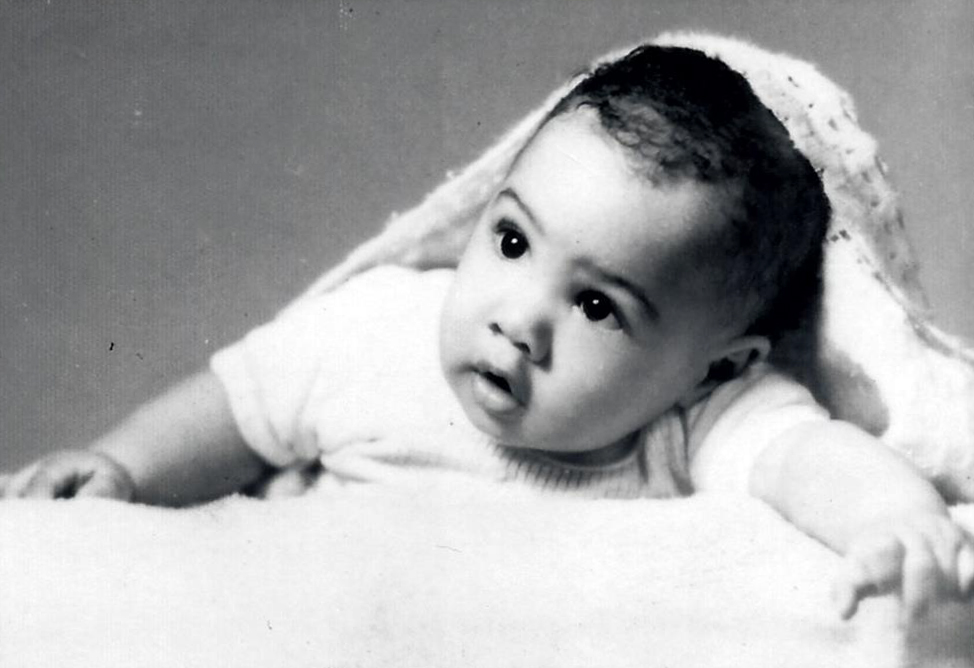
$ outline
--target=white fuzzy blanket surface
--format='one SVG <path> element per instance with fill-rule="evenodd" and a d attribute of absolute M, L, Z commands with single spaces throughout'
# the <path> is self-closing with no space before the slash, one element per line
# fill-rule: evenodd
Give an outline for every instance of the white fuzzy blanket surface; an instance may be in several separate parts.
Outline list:
<path fill-rule="evenodd" d="M 974 606 L 945 603 L 912 629 L 898 625 L 896 596 L 868 600 L 851 622 L 840 622 L 829 602 L 830 577 L 839 559 L 751 499 L 702 495 L 680 500 L 579 501 L 534 494 L 501 495 L 449 477 L 415 491 L 364 486 L 315 491 L 303 497 L 265 501 L 237 497 L 189 510 L 166 510 L 99 500 L 60 502 L 11 501 L 0 504 L 0 666 L 208 666 L 638 666 L 647 667 L 974 666 Z M 974 530 L 974 504 L 955 508 L 957 518 Z"/>

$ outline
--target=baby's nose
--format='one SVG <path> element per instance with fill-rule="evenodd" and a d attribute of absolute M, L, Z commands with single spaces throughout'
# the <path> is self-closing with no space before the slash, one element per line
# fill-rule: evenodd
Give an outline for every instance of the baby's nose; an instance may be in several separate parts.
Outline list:
<path fill-rule="evenodd" d="M 550 352 L 552 333 L 552 324 L 550 319 L 539 304 L 522 303 L 515 307 L 508 307 L 494 320 L 490 324 L 490 330 L 495 334 L 502 335 L 517 349 L 535 363 L 544 361 Z"/>

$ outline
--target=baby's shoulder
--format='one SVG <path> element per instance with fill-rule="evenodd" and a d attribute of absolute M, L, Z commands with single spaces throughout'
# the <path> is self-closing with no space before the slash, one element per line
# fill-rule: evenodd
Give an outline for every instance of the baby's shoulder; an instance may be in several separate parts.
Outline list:
<path fill-rule="evenodd" d="M 692 412 L 700 417 L 707 416 L 704 422 L 716 420 L 723 416 L 732 415 L 735 421 L 746 421 L 756 419 L 766 420 L 768 415 L 781 411 L 791 412 L 797 408 L 810 411 L 817 415 L 825 413 L 808 388 L 789 374 L 768 363 L 759 363 L 751 366 L 736 378 L 720 385 Z"/>
<path fill-rule="evenodd" d="M 311 308 L 320 311 L 320 317 L 342 332 L 356 331 L 372 333 L 359 335 L 368 338 L 393 335 L 395 340 L 426 336 L 437 331 L 440 311 L 454 274 L 453 270 L 443 269 L 421 271 L 412 268 L 389 265 L 383 265 L 357 274 L 327 293 L 319 296 L 316 304 L 308 304 Z"/>
<path fill-rule="evenodd" d="M 785 398 L 792 400 L 799 398 L 804 401 L 812 398 L 808 388 L 789 373 L 768 362 L 761 362 L 751 365 L 737 377 L 720 385 L 713 394 L 724 397 L 725 401 L 747 398 L 758 403 L 762 403 L 771 400 Z"/>

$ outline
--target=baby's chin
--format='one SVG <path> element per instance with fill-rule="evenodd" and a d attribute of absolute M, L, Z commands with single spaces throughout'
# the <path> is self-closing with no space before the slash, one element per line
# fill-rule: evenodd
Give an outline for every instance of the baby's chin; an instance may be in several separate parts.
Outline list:
<path fill-rule="evenodd" d="M 506 422 L 494 419 L 483 413 L 476 404 L 468 405 L 461 400 L 462 406 L 472 424 L 480 431 L 496 443 L 506 447 L 538 451 L 563 455 L 577 455 L 601 450 L 603 446 L 593 447 L 587 444 L 574 442 L 572 436 L 578 437 L 578 433 L 567 434 L 559 431 L 534 428 L 527 420 Z"/>
<path fill-rule="evenodd" d="M 576 428 L 551 429 L 550 424 L 538 411 L 538 407 L 529 405 L 526 409 L 518 410 L 503 414 L 493 413 L 474 396 L 470 381 L 470 374 L 447 375 L 448 385 L 471 424 L 493 441 L 505 447 L 542 451 L 555 454 L 573 455 L 599 451 L 604 448 L 605 444 L 591 445 L 594 439 L 582 440 L 585 435 Z"/>
<path fill-rule="evenodd" d="M 579 433 L 575 431 L 569 434 L 552 430 L 532 430 L 521 425 L 516 428 L 506 425 L 504 429 L 496 423 L 471 416 L 471 422 L 483 433 L 499 445 L 510 448 L 542 452 L 551 457 L 569 464 L 588 465 L 603 465 L 618 461 L 628 456 L 632 451 L 639 437 L 638 431 L 616 439 L 607 445 L 603 444 L 594 446 L 587 442 L 578 442 Z"/>

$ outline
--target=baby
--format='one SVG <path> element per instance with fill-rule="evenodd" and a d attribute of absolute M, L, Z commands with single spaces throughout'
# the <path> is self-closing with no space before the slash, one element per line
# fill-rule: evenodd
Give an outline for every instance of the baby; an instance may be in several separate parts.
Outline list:
<path fill-rule="evenodd" d="M 759 102 L 744 79 L 721 62 L 690 49 L 644 46 L 595 71 L 561 99 L 519 155 L 477 225 L 456 271 L 384 267 L 362 274 L 332 293 L 307 299 L 214 357 L 210 368 L 150 402 L 88 449 L 48 455 L 12 478 L 3 495 L 34 497 L 102 496 L 178 506 L 239 491 L 275 468 L 320 461 L 325 471 L 321 485 L 369 482 L 400 484 L 445 471 L 515 486 L 593 497 L 666 497 L 702 490 L 738 490 L 763 500 L 804 531 L 846 556 L 835 587 L 837 608 L 848 618 L 864 596 L 898 590 L 906 617 L 918 616 L 934 600 L 969 596 L 974 586 L 974 543 L 951 520 L 933 487 L 885 446 L 853 425 L 831 420 L 807 390 L 766 362 L 772 346 L 819 298 L 822 245 L 830 212 L 820 179 L 774 115 Z"/>

